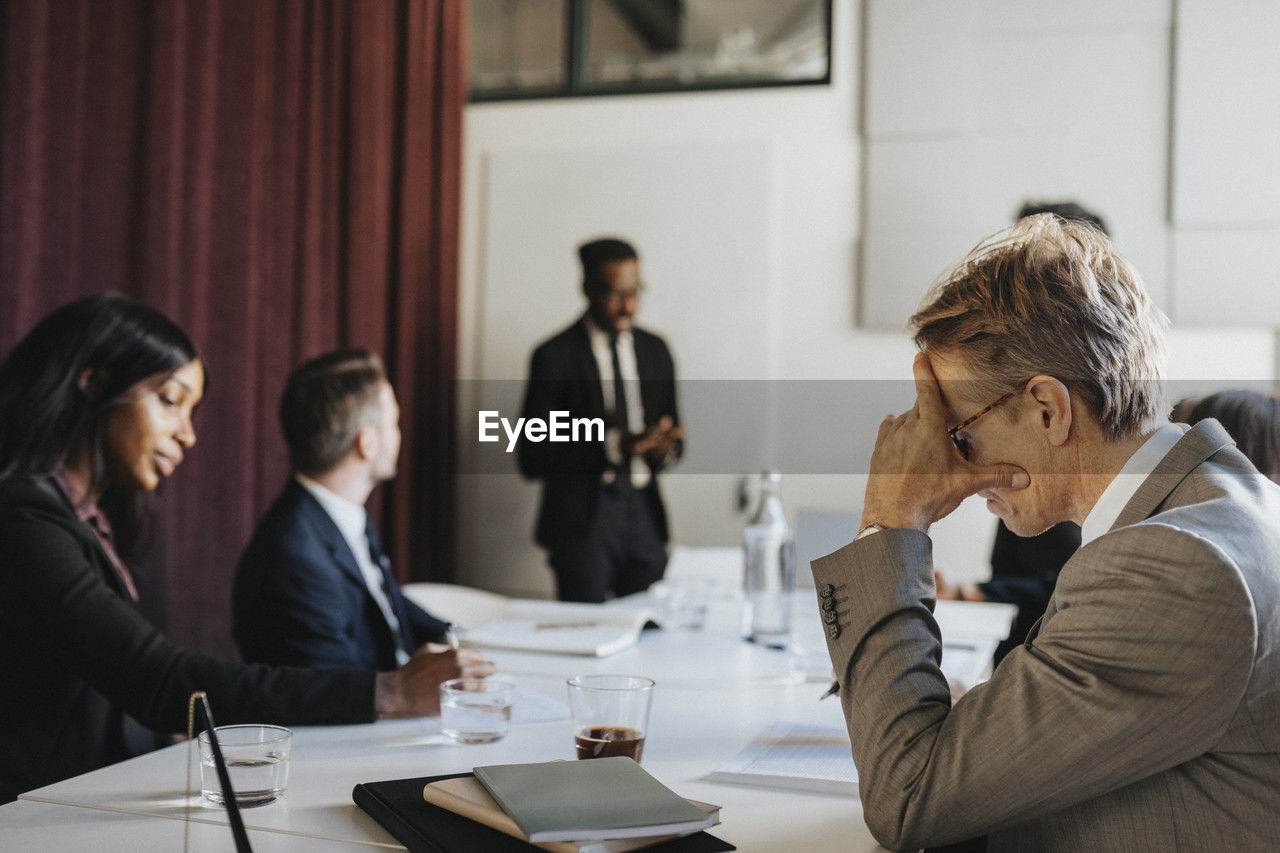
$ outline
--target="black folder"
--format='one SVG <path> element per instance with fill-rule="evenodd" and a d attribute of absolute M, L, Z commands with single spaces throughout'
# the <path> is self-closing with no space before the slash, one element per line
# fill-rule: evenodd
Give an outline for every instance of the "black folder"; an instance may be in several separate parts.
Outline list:
<path fill-rule="evenodd" d="M 527 853 L 540 848 L 426 801 L 421 794 L 425 785 L 440 780 L 473 775 L 464 773 L 356 784 L 352 794 L 353 802 L 381 825 L 412 853 L 472 853 L 483 850 L 487 853 Z M 644 849 L 655 853 L 713 853 L 736 850 L 734 846 L 706 832 L 670 840 Z"/>

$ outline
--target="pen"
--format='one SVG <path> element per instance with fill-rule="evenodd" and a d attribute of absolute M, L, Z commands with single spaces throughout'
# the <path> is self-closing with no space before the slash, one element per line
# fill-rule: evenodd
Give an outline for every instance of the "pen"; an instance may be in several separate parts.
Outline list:
<path fill-rule="evenodd" d="M 820 697 L 819 702 L 831 696 L 839 694 L 840 687 L 838 681 L 833 681 L 833 682 L 826 692 Z"/>
<path fill-rule="evenodd" d="M 447 643 L 451 649 L 457 651 L 460 647 L 460 640 L 456 629 L 454 623 L 446 623 L 445 630 L 445 638 Z"/>

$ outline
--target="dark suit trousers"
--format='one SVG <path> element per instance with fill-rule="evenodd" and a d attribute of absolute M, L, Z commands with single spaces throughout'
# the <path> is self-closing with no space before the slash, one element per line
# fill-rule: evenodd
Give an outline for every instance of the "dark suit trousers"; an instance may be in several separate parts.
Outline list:
<path fill-rule="evenodd" d="M 617 484 L 612 486 L 601 486 L 595 514 L 583 538 L 560 542 L 549 550 L 549 561 L 557 579 L 557 594 L 561 601 L 603 602 L 611 590 L 619 597 L 646 589 L 664 575 L 667 553 L 655 519 L 642 495 L 628 485 Z"/>

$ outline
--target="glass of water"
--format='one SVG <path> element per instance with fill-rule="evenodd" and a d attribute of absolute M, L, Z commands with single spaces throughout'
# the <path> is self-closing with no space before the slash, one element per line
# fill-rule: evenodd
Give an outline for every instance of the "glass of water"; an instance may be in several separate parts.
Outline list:
<path fill-rule="evenodd" d="M 512 682 L 493 678 L 459 678 L 446 681 L 440 687 L 442 732 L 457 743 L 487 743 L 501 739 L 508 734 L 515 686 Z"/>
<path fill-rule="evenodd" d="M 287 788 L 292 731 L 275 725 L 252 724 L 216 727 L 218 739 L 238 805 L 243 808 L 264 805 L 277 799 Z M 201 765 L 202 795 L 210 802 L 222 805 L 225 801 L 217 771 L 208 730 L 198 736 Z"/>
<path fill-rule="evenodd" d="M 813 612 L 811 603 L 808 610 L 795 610 L 792 615 L 792 630 L 787 644 L 789 668 L 793 682 L 831 683 L 834 678 L 834 671 L 828 649 L 825 623 Z"/>
<path fill-rule="evenodd" d="M 679 629 L 702 630 L 706 622 L 708 605 L 713 593 L 713 585 L 710 580 L 697 578 L 681 578 L 683 579 L 661 580 L 652 585 L 649 591 L 658 605 L 664 629 Z"/>

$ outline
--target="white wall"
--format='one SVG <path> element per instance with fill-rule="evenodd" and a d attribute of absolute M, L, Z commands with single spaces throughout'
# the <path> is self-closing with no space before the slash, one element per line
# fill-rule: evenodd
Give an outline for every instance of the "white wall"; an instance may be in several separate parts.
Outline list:
<path fill-rule="evenodd" d="M 1280 96 L 1275 85 L 1280 78 L 1280 6 L 1270 0 L 1178 0 L 1173 93 L 1174 108 L 1171 213 L 1174 245 L 1175 320 L 1190 322 L 1210 322 L 1235 325 L 1263 322 L 1280 326 L 1280 160 L 1274 154 L 1280 130 Z M 1249 299 L 1223 299 L 1223 290 L 1238 282 L 1248 282 Z"/>
<path fill-rule="evenodd" d="M 1167 221 L 1171 10 L 1169 0 L 1057 4 L 1000 0 L 869 0 L 866 46 L 867 209 L 877 214 L 866 220 L 863 319 L 870 324 L 895 326 L 916 307 L 932 277 L 962 256 L 980 236 L 1006 225 L 1024 201 L 1074 198 L 1105 216 L 1113 236 L 1142 271 L 1156 302 L 1166 305 L 1169 240 Z M 917 235 L 929 235 L 916 252 L 901 251 Z"/>
<path fill-rule="evenodd" d="M 513 594 L 547 594 L 553 586 L 532 534 L 537 489 L 514 474 L 467 474 L 475 445 L 475 411 L 481 397 L 494 396 L 514 407 L 532 345 L 569 323 L 583 309 L 573 248 L 584 239 L 613 230 L 635 240 L 649 286 L 638 320 L 669 338 L 682 379 L 909 379 L 912 348 L 900 328 L 859 329 L 859 235 L 876 226 L 879 208 L 862 206 L 866 191 L 862 133 L 862 3 L 835 0 L 831 86 L 472 105 L 466 113 L 460 329 L 460 379 L 513 381 L 460 387 L 459 580 Z M 1172 343 L 1172 373 L 1214 387 L 1235 379 L 1270 379 L 1274 370 L 1274 343 L 1270 330 L 1176 330 Z M 731 473 L 682 475 L 678 468 L 663 480 L 676 543 L 732 545 L 739 540 L 742 521 L 734 506 L 738 477 Z M 963 577 L 983 572 L 993 523 L 980 506 L 967 504 L 934 530 L 937 560 Z M 790 510 L 804 506 L 857 510 L 866 478 L 851 474 L 786 476 L 782 495 Z M 1152 233 L 1145 202 L 1115 207 L 1117 235 Z M 915 258 L 943 238 L 920 232 L 913 239 L 879 247 L 883 257 Z M 1043 38 L 1078 30 L 1059 2 L 1027 4 L 1058 15 L 1037 25 Z M 933 168 L 932 191 L 939 197 L 956 197 L 975 179 Z M 910 121 L 920 93 L 909 86 L 912 64 L 901 66 L 899 120 Z M 690 423 L 689 453 L 718 440 L 717 431 L 733 424 Z M 990 211 L 991 225 L 963 238 L 969 242 L 1003 224 L 1011 210 Z M 964 95 L 980 103 L 952 105 L 957 114 L 980 107 L 982 88 L 969 87 Z M 1168 34 L 1151 34 L 1150 15 L 1141 19 L 1149 40 L 1168 45 Z M 832 443 L 854 443 L 867 437 L 832 436 Z M 898 86 L 892 74 L 881 86 Z M 1252 298 L 1244 284 L 1238 298 Z"/>

